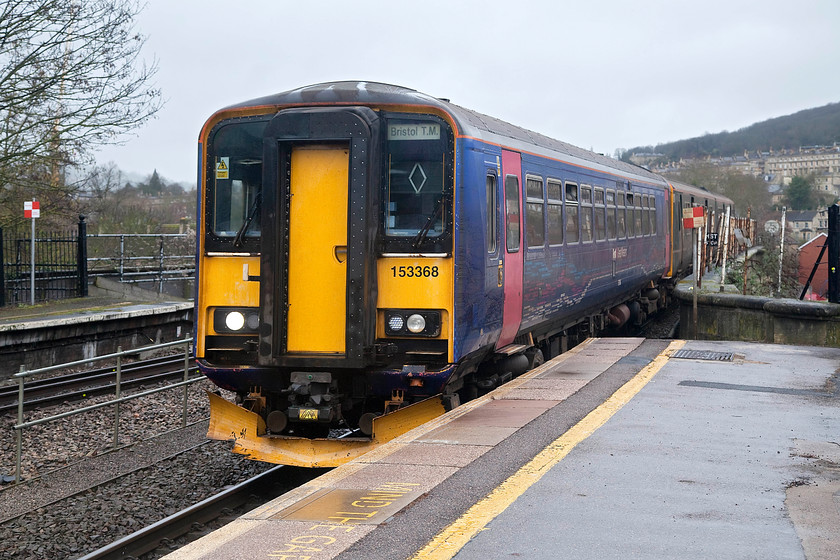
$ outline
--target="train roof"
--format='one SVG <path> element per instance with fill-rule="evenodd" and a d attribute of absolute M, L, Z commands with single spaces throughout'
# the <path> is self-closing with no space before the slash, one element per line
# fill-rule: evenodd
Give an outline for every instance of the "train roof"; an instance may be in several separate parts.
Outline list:
<path fill-rule="evenodd" d="M 719 202 L 732 205 L 733 201 L 724 195 L 710 191 L 703 187 L 694 186 L 676 181 L 669 181 L 675 190 L 693 195 L 699 198 L 704 198 L 718 201 Z"/>
<path fill-rule="evenodd" d="M 460 106 L 445 99 L 437 98 L 406 87 L 375 82 L 355 81 L 341 81 L 310 85 L 240 103 L 226 108 L 233 109 L 260 106 L 273 106 L 277 107 L 311 105 L 365 105 L 370 106 L 393 105 L 397 106 L 418 105 L 436 108 L 449 114 L 458 127 L 460 135 L 475 138 L 550 157 L 560 156 L 572 163 L 611 173 L 619 172 L 623 175 L 664 186 L 668 183 L 661 176 L 638 166 L 595 153 Z"/>

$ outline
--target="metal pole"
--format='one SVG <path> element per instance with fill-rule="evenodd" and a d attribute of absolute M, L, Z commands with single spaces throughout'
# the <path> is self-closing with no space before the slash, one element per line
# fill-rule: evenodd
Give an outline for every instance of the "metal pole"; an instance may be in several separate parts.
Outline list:
<path fill-rule="evenodd" d="M 743 279 L 743 295 L 747 295 L 747 281 L 748 273 L 749 265 L 748 267 L 749 255 L 749 247 L 745 246 L 744 260 Z"/>
<path fill-rule="evenodd" d="M 698 288 L 702 288 L 702 278 L 705 272 L 706 238 L 706 230 L 705 225 L 701 225 L 698 232 L 698 240 L 697 244 L 698 258 L 698 276 L 697 280 L 698 284 Z"/>
<path fill-rule="evenodd" d="M 77 261 L 78 285 L 78 296 L 83 297 L 88 296 L 88 279 L 87 256 L 87 241 L 85 215 L 80 215 L 79 218 L 77 238 Z"/>
<path fill-rule="evenodd" d="M 838 281 L 838 261 L 840 261 L 840 207 L 836 204 L 829 207 L 828 250 L 828 273 L 829 291 L 828 295 L 830 303 L 840 303 L 840 281 Z"/>
<path fill-rule="evenodd" d="M 725 284 L 726 280 L 726 269 L 729 246 L 730 218 L 730 206 L 727 205 L 723 230 L 723 256 L 721 274 L 721 285 Z M 720 289 L 724 289 L 722 285 Z"/>
<path fill-rule="evenodd" d="M 4 307 L 6 303 L 5 269 L 5 249 L 3 233 L 3 228 L 0 226 L 0 307 Z"/>
<path fill-rule="evenodd" d="M 159 256 L 159 274 L 158 295 L 162 294 L 163 281 L 164 275 L 164 239 L 162 235 L 160 239 Z"/>
<path fill-rule="evenodd" d="M 116 386 L 115 398 L 118 400 L 121 394 L 121 365 L 122 347 L 118 345 L 117 352 L 115 388 Z M 115 419 L 114 424 L 113 447 L 115 450 L 119 445 L 119 433 L 120 411 L 120 403 L 119 401 L 115 403 Z"/>
<path fill-rule="evenodd" d="M 21 482 L 22 474 L 22 428 L 16 428 L 16 469 L 15 480 L 16 484 Z M 18 425 L 23 424 L 24 389 L 24 378 L 22 375 L 18 380 L 19 385 L 18 396 Z M 25 366 L 21 365 L 19 370 L 21 373 L 25 371 Z"/>
<path fill-rule="evenodd" d="M 124 234 L 120 234 L 120 250 L 119 273 L 119 277 L 121 283 L 123 281 L 124 267 L 124 250 L 125 238 Z"/>
<path fill-rule="evenodd" d="M 779 261 L 778 282 L 778 294 L 781 298 L 782 292 L 782 272 L 784 256 L 785 233 L 786 223 L 786 207 L 783 207 L 782 211 L 781 222 L 780 251 L 779 255 L 780 263 Z"/>
<path fill-rule="evenodd" d="M 189 373 L 189 342 L 185 342 L 184 347 L 184 382 L 188 381 Z M 186 428 L 187 424 L 188 400 L 188 386 L 184 385 L 183 414 L 182 427 Z"/>
<path fill-rule="evenodd" d="M 698 283 L 697 278 L 699 273 L 698 268 L 698 263 L 699 259 L 698 254 L 698 232 L 697 228 L 692 228 L 693 262 L 693 304 L 692 308 L 693 314 L 693 333 L 694 339 L 697 339 L 698 323 L 698 294 Z"/>
<path fill-rule="evenodd" d="M 30 285 L 30 302 L 34 307 L 35 301 L 35 220 L 34 216 L 31 220 L 31 262 Z"/>

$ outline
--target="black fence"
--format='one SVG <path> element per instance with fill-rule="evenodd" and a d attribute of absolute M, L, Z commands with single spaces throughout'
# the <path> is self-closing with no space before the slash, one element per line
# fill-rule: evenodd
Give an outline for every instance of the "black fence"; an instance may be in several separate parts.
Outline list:
<path fill-rule="evenodd" d="M 0 306 L 22 304 L 88 296 L 88 281 L 95 276 L 107 277 L 116 281 L 136 283 L 145 289 L 163 292 L 166 281 L 194 277 L 195 234 L 191 232 L 172 234 L 88 234 L 84 217 L 80 217 L 76 230 L 61 232 L 36 232 L 34 243 L 34 275 L 32 254 L 33 244 L 31 230 L 12 230 L 0 228 Z"/>
<path fill-rule="evenodd" d="M 31 231 L 0 229 L 0 245 L 2 252 L 0 263 L 0 306 L 86 296 L 88 291 L 86 262 L 85 221 L 81 218 L 76 231 L 52 232 L 36 232 L 34 243 L 34 271 L 33 266 L 33 239 Z"/>

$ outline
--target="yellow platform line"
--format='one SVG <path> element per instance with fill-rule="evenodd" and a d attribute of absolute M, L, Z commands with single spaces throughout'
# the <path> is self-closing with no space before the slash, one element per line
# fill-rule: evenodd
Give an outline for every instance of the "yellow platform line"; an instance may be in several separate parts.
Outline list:
<path fill-rule="evenodd" d="M 452 558 L 475 536 L 558 463 L 579 443 L 591 435 L 602 426 L 646 385 L 667 362 L 671 355 L 684 346 L 685 340 L 675 340 L 650 363 L 589 414 L 544 449 L 533 459 L 472 507 L 457 520 L 442 531 L 423 548 L 412 556 L 410 560 L 447 560 Z"/>

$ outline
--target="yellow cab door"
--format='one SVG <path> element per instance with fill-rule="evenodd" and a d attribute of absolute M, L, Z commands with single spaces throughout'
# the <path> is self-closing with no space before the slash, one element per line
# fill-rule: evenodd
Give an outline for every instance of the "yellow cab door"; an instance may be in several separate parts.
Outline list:
<path fill-rule="evenodd" d="M 324 144 L 294 146 L 291 153 L 290 174 L 288 284 L 288 302 L 286 351 L 292 353 L 345 353 L 347 258 L 347 218 L 349 151 L 347 146 Z"/>

